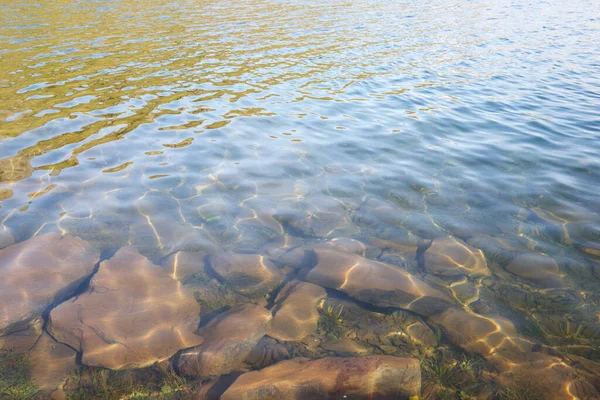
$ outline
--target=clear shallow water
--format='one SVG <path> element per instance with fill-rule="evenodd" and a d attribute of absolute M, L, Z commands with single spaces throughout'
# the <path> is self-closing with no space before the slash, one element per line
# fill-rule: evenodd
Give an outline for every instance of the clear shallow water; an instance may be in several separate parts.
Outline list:
<path fill-rule="evenodd" d="M 56 2 L 4 4 L 0 5 L 0 221 L 18 242 L 49 232 L 68 233 L 88 241 L 108 258 L 124 245 L 133 244 L 157 265 L 176 250 L 217 250 L 265 254 L 274 243 L 291 246 L 351 237 L 370 247 L 365 256 L 403 268 L 439 288 L 450 287 L 461 279 L 432 277 L 420 257 L 429 243 L 451 235 L 484 252 L 492 278 L 470 280 L 474 287 L 486 286 L 500 303 L 519 290 L 546 296 L 548 290 L 563 290 L 559 296 L 579 293 L 572 309 L 535 309 L 508 304 L 493 310 L 514 322 L 520 335 L 531 336 L 524 321 L 537 321 L 545 333 L 535 339 L 547 346 L 582 345 L 597 349 L 597 334 L 561 337 L 555 317 L 594 332 L 599 329 L 600 229 L 599 203 L 600 75 L 600 4 L 593 2 L 398 2 L 351 1 L 305 2 L 252 1 L 248 2 Z M 533 285 L 521 275 L 503 272 L 511 260 L 528 251 L 554 258 L 563 285 Z M 407 239 L 421 250 L 399 254 L 379 241 Z M 369 201 L 384 201 L 394 209 L 373 220 Z"/>

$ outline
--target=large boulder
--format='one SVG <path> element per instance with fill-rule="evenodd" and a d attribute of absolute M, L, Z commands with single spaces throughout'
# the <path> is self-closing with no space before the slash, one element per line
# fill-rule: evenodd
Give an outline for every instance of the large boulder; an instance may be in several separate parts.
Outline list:
<path fill-rule="evenodd" d="M 181 349 L 202 344 L 202 338 L 193 332 L 198 328 L 200 308 L 192 294 L 177 281 L 168 276 L 163 270 L 138 253 L 136 247 L 125 247 L 118 251 L 110 260 L 102 262 L 98 271 L 92 279 L 88 290 L 73 300 L 61 304 L 51 311 L 48 330 L 57 340 L 82 352 L 82 364 L 115 369 L 144 367 L 168 358 Z"/>
<path fill-rule="evenodd" d="M 420 393 L 421 379 L 420 365 L 418 359 L 400 358 L 388 356 L 369 356 L 360 358 L 325 358 L 317 360 L 311 360 L 304 358 L 297 358 L 280 362 L 259 371 L 249 372 L 239 377 L 222 396 L 221 400 L 280 400 L 349 398 L 372 399 L 393 399 L 398 400 L 419 397 Z"/>
<path fill-rule="evenodd" d="M 342 291 L 355 299 L 381 307 L 395 307 L 407 309 L 419 314 L 427 316 L 439 313 L 447 309 L 452 303 L 449 297 L 404 270 L 394 266 L 370 260 L 354 254 L 342 253 L 331 250 L 316 249 L 317 265 L 306 274 L 306 280 L 321 286 Z"/>
<path fill-rule="evenodd" d="M 460 240 L 448 236 L 443 238 L 434 239 L 432 245 L 424 252 L 424 264 L 426 271 L 434 275 L 449 276 L 467 275 L 470 276 L 485 276 L 490 275 L 485 257 L 482 251 L 477 249 L 472 248 Z"/>
<path fill-rule="evenodd" d="M 294 281 L 287 284 L 280 292 L 275 302 L 274 316 L 268 335 L 283 341 L 299 341 L 316 331 L 319 318 L 318 306 L 327 296 L 326 292 L 322 287 L 306 282 Z"/>
<path fill-rule="evenodd" d="M 99 252 L 93 248 L 86 242 L 78 238 L 68 235 L 62 236 L 57 233 L 48 233 L 8 247 L 0 251 L 0 272 L 2 276 L 0 283 L 0 335 L 25 327 L 27 323 L 39 315 L 50 306 L 70 297 L 82 282 L 92 274 L 99 259 Z"/>
<path fill-rule="evenodd" d="M 238 306 L 218 316 L 202 328 L 199 332 L 205 339 L 202 345 L 182 351 L 178 358 L 177 365 L 180 372 L 185 375 L 196 377 L 211 377 L 227 374 L 239 368 L 252 349 L 268 330 L 272 317 L 270 312 L 263 307 L 250 304 Z"/>
<path fill-rule="evenodd" d="M 263 256 L 254 254 L 250 254 L 228 253 L 224 252 L 211 255 L 208 259 L 212 270 L 221 278 L 223 282 L 229 286 L 235 291 L 241 294 L 252 297 L 261 297 L 275 289 L 282 283 L 284 278 L 281 272 L 276 268 L 274 264 Z"/>

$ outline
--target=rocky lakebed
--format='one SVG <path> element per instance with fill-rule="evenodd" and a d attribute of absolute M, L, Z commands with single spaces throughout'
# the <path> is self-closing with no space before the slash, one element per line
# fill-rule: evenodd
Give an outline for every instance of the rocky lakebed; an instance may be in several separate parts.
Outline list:
<path fill-rule="evenodd" d="M 291 233 L 263 239 L 256 252 L 248 252 L 247 242 L 236 236 L 235 245 L 222 249 L 206 242 L 189 240 L 179 232 L 163 239 L 161 248 L 127 245 L 114 252 L 100 251 L 89 242 L 72 234 L 44 233 L 16 243 L 9 229 L 2 230 L 0 257 L 0 333 L 2 398 L 122 398 L 258 400 L 265 399 L 600 399 L 600 326 L 598 322 L 598 294 L 575 289 L 569 272 L 575 265 L 530 249 L 522 242 L 483 235 L 438 235 L 428 240 L 397 227 L 403 213 L 391 203 L 369 196 L 348 215 L 329 219 L 301 213 L 278 213 L 271 218 Z M 588 261 L 577 266 L 589 284 L 599 284 L 600 267 L 594 247 L 587 247 Z"/>

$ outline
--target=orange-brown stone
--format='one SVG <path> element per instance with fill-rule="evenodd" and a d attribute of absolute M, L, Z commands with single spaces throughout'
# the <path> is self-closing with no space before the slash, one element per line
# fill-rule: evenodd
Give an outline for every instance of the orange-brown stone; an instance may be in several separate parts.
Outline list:
<path fill-rule="evenodd" d="M 168 358 L 181 349 L 202 344 L 202 338 L 193 332 L 198 328 L 200 308 L 192 294 L 177 281 L 168 276 L 163 270 L 138 253 L 135 247 L 121 248 L 110 260 L 101 263 L 99 270 L 92 279 L 88 290 L 73 300 L 61 304 L 50 313 L 49 331 L 58 340 L 82 352 L 82 364 L 117 369 L 143 367 Z"/>

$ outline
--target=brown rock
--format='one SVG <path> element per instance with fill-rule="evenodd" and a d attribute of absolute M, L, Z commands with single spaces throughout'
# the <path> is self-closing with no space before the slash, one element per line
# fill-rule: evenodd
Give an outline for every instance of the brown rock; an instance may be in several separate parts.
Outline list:
<path fill-rule="evenodd" d="M 431 322 L 442 327 L 451 342 L 459 346 L 467 351 L 476 353 L 486 357 L 492 354 L 502 346 L 510 346 L 511 350 L 516 345 L 518 337 L 516 330 L 511 322 L 499 316 L 489 317 L 480 316 L 460 309 L 450 309 L 445 312 L 430 319 Z"/>
<path fill-rule="evenodd" d="M 324 342 L 321 347 L 327 351 L 331 351 L 335 353 L 340 356 L 363 355 L 369 352 L 368 348 L 350 339 L 346 338 L 331 340 Z"/>
<path fill-rule="evenodd" d="M 299 269 L 307 267 L 312 266 L 311 264 L 314 260 L 314 254 L 310 251 L 303 247 L 298 247 L 281 255 L 276 261 L 283 267 L 287 267 L 295 269 Z"/>
<path fill-rule="evenodd" d="M 58 389 L 62 389 L 63 385 L 69 377 L 77 368 L 76 361 L 76 352 L 65 344 L 59 343 L 50 337 L 47 333 L 43 333 L 33 348 L 30 353 L 31 367 L 31 378 L 34 384 L 44 393 L 50 394 Z"/>
<path fill-rule="evenodd" d="M 259 371 L 249 372 L 239 377 L 220 399 L 224 400 L 284 400 L 345 398 L 378 399 L 406 399 L 420 395 L 421 377 L 419 361 L 415 359 L 399 358 L 388 356 L 372 356 L 360 358 L 326 358 L 315 360 L 300 358 L 283 361 Z"/>
<path fill-rule="evenodd" d="M 62 236 L 57 233 L 48 233 L 8 247 L 0 251 L 0 272 L 2 276 L 0 283 L 0 335 L 19 329 L 20 325 L 26 326 L 27 322 L 38 316 L 51 305 L 59 302 L 70 297 L 81 282 L 92 273 L 99 258 L 98 252 L 90 246 L 87 242 L 69 235 Z"/>
<path fill-rule="evenodd" d="M 231 372 L 240 367 L 251 350 L 267 331 L 272 317 L 270 312 L 263 307 L 250 304 L 236 307 L 218 316 L 198 332 L 206 339 L 202 345 L 186 350 L 181 353 L 177 362 L 179 371 L 187 376 L 206 377 L 223 375 Z"/>
<path fill-rule="evenodd" d="M 339 290 L 358 300 L 382 307 L 393 307 L 404 308 L 423 315 L 432 315 L 443 311 L 450 306 L 451 300 L 443 293 L 429 286 L 424 282 L 401 269 L 390 265 L 374 261 L 352 254 L 342 253 L 330 250 L 315 250 L 317 257 L 317 265 L 307 274 L 306 280 L 322 286 Z"/>
<path fill-rule="evenodd" d="M 490 275 L 485 257 L 480 250 L 472 248 L 458 239 L 447 236 L 443 238 L 434 239 L 432 245 L 425 251 L 424 255 L 425 269 L 430 273 L 435 275 L 448 276 L 466 275 L 473 276 L 486 276 Z"/>
<path fill-rule="evenodd" d="M 406 327 L 406 331 L 409 336 L 415 341 L 422 344 L 427 346 L 434 347 L 438 344 L 436 337 L 434 333 L 429 326 L 420 321 L 415 321 L 417 322 L 412 323 Z"/>
<path fill-rule="evenodd" d="M 286 347 L 271 337 L 265 336 L 252 349 L 244 361 L 244 363 L 258 368 L 263 368 L 283 360 L 291 358 L 290 353 Z"/>
<path fill-rule="evenodd" d="M 314 247 L 316 249 L 330 249 L 342 252 L 358 254 L 358 255 L 365 256 L 366 246 L 362 243 L 356 240 L 348 238 L 335 238 L 329 241 L 317 243 Z"/>
<path fill-rule="evenodd" d="M 87 291 L 73 300 L 63 303 L 51 311 L 48 330 L 56 339 L 82 352 L 82 364 L 115 369 L 144 367 L 168 358 L 181 349 L 201 344 L 202 338 L 194 334 L 199 322 L 200 307 L 191 294 L 178 282 L 170 278 L 165 272 L 138 253 L 135 247 L 125 247 L 118 251 L 110 260 L 102 262 Z"/>
<path fill-rule="evenodd" d="M 0 350 L 11 350 L 20 353 L 28 351 L 33 347 L 42 333 L 44 322 L 41 316 L 40 316 L 29 322 L 29 324 L 24 329 L 16 332 L 13 332 L 4 336 L 0 336 Z"/>
<path fill-rule="evenodd" d="M 205 264 L 204 259 L 207 253 L 203 252 L 197 252 L 181 251 L 168 256 L 162 264 L 162 268 L 175 280 L 183 281 L 187 278 L 195 274 L 205 274 Z"/>
<path fill-rule="evenodd" d="M 241 294 L 253 297 L 260 297 L 272 291 L 283 282 L 283 276 L 272 262 L 260 255 L 252 254 L 220 253 L 209 256 L 210 267 L 224 282 L 234 290 Z"/>
<path fill-rule="evenodd" d="M 560 275 L 558 264 L 551 258 L 542 254 L 536 253 L 525 253 L 516 257 L 507 265 L 506 270 L 511 273 L 546 288 L 556 288 L 565 287 L 566 284 Z"/>
<path fill-rule="evenodd" d="M 299 341 L 308 335 L 314 333 L 317 328 L 319 317 L 317 306 L 328 296 L 322 287 L 306 282 L 292 281 L 285 286 L 280 292 L 275 302 L 274 317 L 268 335 L 283 341 Z"/>

